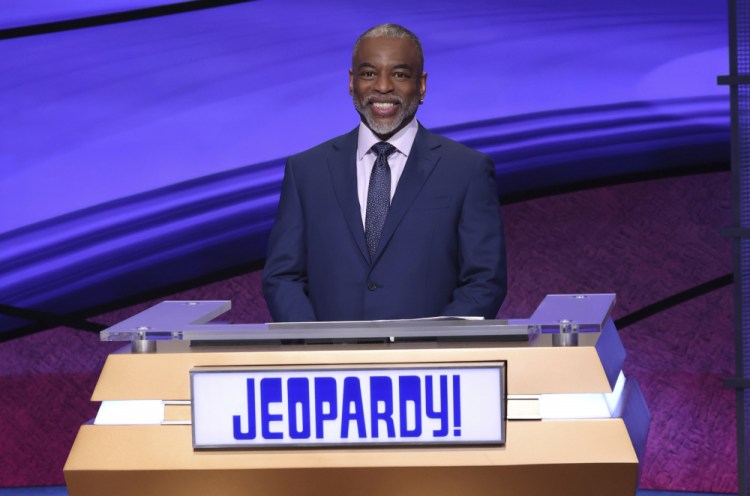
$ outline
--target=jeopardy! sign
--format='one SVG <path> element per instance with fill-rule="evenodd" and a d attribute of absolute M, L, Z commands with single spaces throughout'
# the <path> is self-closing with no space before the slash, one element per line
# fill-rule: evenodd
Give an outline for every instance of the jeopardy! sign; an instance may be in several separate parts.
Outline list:
<path fill-rule="evenodd" d="M 445 367 L 300 369 L 286 370 L 191 370 L 193 442 L 194 448 L 248 448 L 428 444 L 505 444 L 505 363 Z"/>

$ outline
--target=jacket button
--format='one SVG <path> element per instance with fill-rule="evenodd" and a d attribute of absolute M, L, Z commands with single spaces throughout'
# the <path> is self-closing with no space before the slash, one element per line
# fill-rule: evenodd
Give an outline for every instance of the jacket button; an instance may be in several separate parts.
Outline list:
<path fill-rule="evenodd" d="M 377 285 L 374 282 L 370 281 L 369 283 L 368 281 L 367 287 L 370 291 L 374 291 L 377 289 Z"/>

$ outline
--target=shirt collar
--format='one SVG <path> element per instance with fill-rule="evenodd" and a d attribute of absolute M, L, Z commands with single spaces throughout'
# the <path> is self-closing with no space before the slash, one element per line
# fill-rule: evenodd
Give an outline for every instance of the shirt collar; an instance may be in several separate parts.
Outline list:
<path fill-rule="evenodd" d="M 392 144 L 399 152 L 408 157 L 410 151 L 416 136 L 419 126 L 415 117 L 405 127 L 400 130 L 389 139 L 388 143 Z M 358 133 L 357 160 L 361 160 L 367 153 L 375 143 L 382 141 L 362 122 L 360 122 Z"/>

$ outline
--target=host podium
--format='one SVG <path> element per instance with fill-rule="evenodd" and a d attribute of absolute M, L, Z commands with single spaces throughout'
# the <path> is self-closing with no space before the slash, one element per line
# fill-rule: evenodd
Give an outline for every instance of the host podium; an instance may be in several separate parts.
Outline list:
<path fill-rule="evenodd" d="M 262 325 L 206 324 L 228 308 L 228 302 L 164 302 L 102 332 L 102 340 L 132 340 L 132 346 L 108 357 L 91 400 L 103 402 L 96 420 L 81 427 L 63 471 L 70 496 L 188 495 L 498 495 L 634 495 L 649 422 L 648 411 L 635 381 L 625 379 L 621 371 L 625 353 L 610 315 L 615 295 L 548 295 L 530 318 L 505 321 L 406 321 L 361 323 Z M 193 444 L 191 374 L 211 372 L 266 370 L 393 369 L 416 367 L 471 366 L 502 363 L 506 374 L 503 409 L 504 443 L 393 445 L 256 447 L 196 449 Z"/>

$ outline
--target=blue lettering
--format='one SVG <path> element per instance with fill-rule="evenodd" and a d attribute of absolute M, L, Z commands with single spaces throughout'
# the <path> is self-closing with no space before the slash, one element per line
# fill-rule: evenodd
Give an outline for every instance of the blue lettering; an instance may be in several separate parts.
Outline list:
<path fill-rule="evenodd" d="M 358 436 L 360 438 L 366 438 L 366 432 L 360 382 L 358 377 L 346 377 L 344 380 L 341 419 L 341 438 L 347 439 L 349 434 L 349 425 L 352 420 L 356 421 Z"/>
<path fill-rule="evenodd" d="M 262 436 L 266 439 L 283 439 L 283 434 L 279 432 L 272 432 L 270 429 L 270 422 L 275 421 L 279 421 L 283 418 L 281 414 L 270 414 L 270 404 L 281 402 L 282 397 L 281 378 L 265 378 L 260 381 L 261 411 L 261 418 Z"/>
<path fill-rule="evenodd" d="M 372 376 L 370 379 L 370 413 L 372 438 L 379 438 L 379 422 L 384 421 L 388 438 L 395 438 L 395 430 L 393 418 L 393 385 L 390 377 L 384 376 Z M 379 411 L 381 403 L 383 406 L 383 411 Z"/>
<path fill-rule="evenodd" d="M 399 376 L 399 397 L 400 419 L 400 437 L 419 437 L 422 431 L 421 422 L 422 422 L 421 405 L 421 382 L 419 376 Z M 414 408 L 414 429 L 408 429 L 408 413 L 407 404 L 413 404 Z"/>
<path fill-rule="evenodd" d="M 309 382 L 307 378 L 290 378 L 287 383 L 288 397 L 289 434 L 292 439 L 306 439 L 310 438 L 310 415 L 309 392 Z M 302 424 L 300 429 L 298 426 L 297 405 L 301 406 L 300 410 Z"/>
<path fill-rule="evenodd" d="M 428 375 L 425 379 L 426 399 L 426 414 L 429 419 L 439 419 L 441 428 L 433 431 L 434 437 L 442 437 L 447 436 L 449 430 L 448 409 L 448 379 L 446 375 L 439 375 L 440 407 L 437 411 L 434 408 L 433 381 L 433 377 Z"/>
<path fill-rule="evenodd" d="M 241 415 L 233 415 L 233 435 L 236 440 L 250 440 L 255 439 L 256 435 L 255 395 L 255 390 L 254 379 L 247 379 L 246 383 L 247 397 L 248 432 L 243 432 L 241 428 Z"/>
<path fill-rule="evenodd" d="M 337 409 L 337 393 L 336 380 L 331 377 L 316 377 L 314 380 L 315 399 L 316 439 L 324 439 L 324 421 L 336 419 L 338 414 Z M 327 405 L 328 413 L 324 412 L 324 405 Z"/>
<path fill-rule="evenodd" d="M 361 378 L 357 376 L 343 377 L 341 405 L 339 405 L 338 387 L 341 380 L 333 377 L 293 377 L 285 379 L 278 377 L 260 378 L 257 392 L 255 378 L 246 378 L 246 411 L 232 417 L 233 439 L 246 441 L 258 439 L 258 429 L 263 439 L 276 440 L 287 438 L 298 440 L 311 439 L 314 426 L 316 439 L 326 439 L 326 422 L 334 422 L 329 427 L 329 434 L 336 436 L 331 430 L 340 428 L 340 439 L 358 438 L 367 440 L 368 434 L 374 439 L 417 438 L 423 435 L 423 422 L 427 422 L 426 432 L 438 439 L 452 434 L 455 438 L 461 436 L 462 424 L 460 375 L 424 375 L 424 397 L 422 377 L 418 375 L 389 376 L 385 375 L 364 377 L 369 383 L 369 405 L 364 405 Z M 398 398 L 394 397 L 394 380 L 398 380 Z"/>

